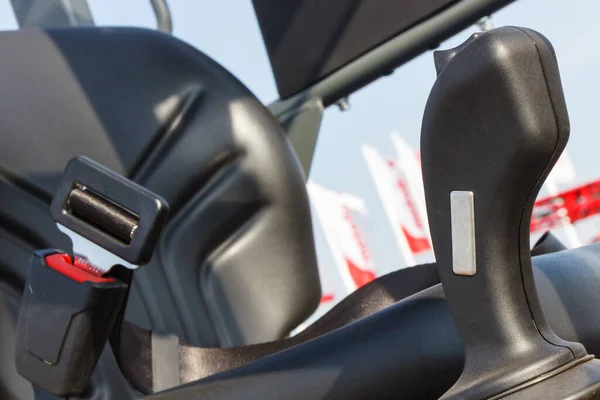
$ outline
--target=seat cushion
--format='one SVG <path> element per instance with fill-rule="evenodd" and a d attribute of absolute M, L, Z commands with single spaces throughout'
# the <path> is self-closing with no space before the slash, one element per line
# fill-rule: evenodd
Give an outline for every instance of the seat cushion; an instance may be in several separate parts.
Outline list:
<path fill-rule="evenodd" d="M 170 390 L 152 395 L 147 399 L 160 400 L 207 399 L 214 400 L 237 399 L 256 399 L 269 400 L 280 399 L 283 392 L 287 400 L 364 399 L 408 399 L 421 400 L 438 399 L 455 383 L 462 371 L 464 360 L 464 348 L 441 285 L 441 283 L 406 298 L 366 317 L 306 342 L 246 364 Z M 600 354 L 600 291 L 600 243 L 580 248 L 537 256 L 532 259 L 537 290 L 546 316 L 552 328 L 562 339 L 581 342 L 590 354 Z"/>

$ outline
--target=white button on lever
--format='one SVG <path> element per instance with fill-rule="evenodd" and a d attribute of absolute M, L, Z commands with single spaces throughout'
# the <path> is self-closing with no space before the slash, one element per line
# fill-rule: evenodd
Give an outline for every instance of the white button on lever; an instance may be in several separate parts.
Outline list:
<path fill-rule="evenodd" d="M 459 275 L 472 276 L 476 274 L 475 220 L 474 215 L 474 196 L 472 191 L 451 191 L 450 196 L 451 230 L 452 250 L 452 262 L 454 274 Z"/>

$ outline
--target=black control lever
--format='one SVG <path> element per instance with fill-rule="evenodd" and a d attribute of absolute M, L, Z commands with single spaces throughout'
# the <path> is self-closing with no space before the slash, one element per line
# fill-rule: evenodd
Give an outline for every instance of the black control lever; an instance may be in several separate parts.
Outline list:
<path fill-rule="evenodd" d="M 501 397 L 530 386 L 590 359 L 582 345 L 559 339 L 546 322 L 536 291 L 531 265 L 529 228 L 534 201 L 545 179 L 566 145 L 570 128 L 556 60 L 551 44 L 542 35 L 527 29 L 506 27 L 473 36 L 458 48 L 434 53 L 438 76 L 427 102 L 422 126 L 421 151 L 426 198 L 432 239 L 443 287 L 465 348 L 465 364 L 459 381 L 445 394 L 444 399 L 483 399 Z"/>

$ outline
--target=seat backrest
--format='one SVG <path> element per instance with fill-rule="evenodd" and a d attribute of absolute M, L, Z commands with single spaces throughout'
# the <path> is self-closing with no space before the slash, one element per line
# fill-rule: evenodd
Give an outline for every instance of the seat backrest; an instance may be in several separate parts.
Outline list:
<path fill-rule="evenodd" d="M 301 169 L 284 134 L 270 113 L 239 81 L 205 55 L 171 36 L 149 30 L 128 28 L 73 28 L 41 31 L 36 29 L 0 33 L 0 195 L 0 277 L 16 287 L 22 287 L 31 250 L 46 247 L 68 248 L 68 241 L 55 227 L 47 207 L 66 161 L 77 155 L 85 155 L 163 195 L 171 207 L 171 216 L 151 263 L 136 273 L 128 310 L 128 319 L 145 327 L 174 333 L 195 345 L 235 345 L 281 338 L 314 311 L 321 297 L 308 202 Z"/>

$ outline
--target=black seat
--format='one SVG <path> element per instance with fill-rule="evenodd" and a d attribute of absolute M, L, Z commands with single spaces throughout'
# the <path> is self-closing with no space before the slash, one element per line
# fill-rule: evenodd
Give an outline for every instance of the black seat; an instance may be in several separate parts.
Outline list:
<path fill-rule="evenodd" d="M 226 346 L 280 339 L 313 312 L 319 302 L 320 290 L 309 210 L 302 171 L 280 127 L 262 104 L 237 80 L 208 57 L 173 37 L 149 30 L 122 28 L 80 28 L 56 30 L 27 30 L 0 33 L 0 88 L 0 218 L 0 279 L 18 291 L 22 289 L 31 252 L 37 248 L 68 248 L 69 244 L 53 223 L 47 208 L 62 170 L 70 158 L 83 154 L 161 194 L 171 205 L 170 219 L 151 263 L 136 273 L 126 318 L 145 327 L 174 333 L 195 345 Z"/>

